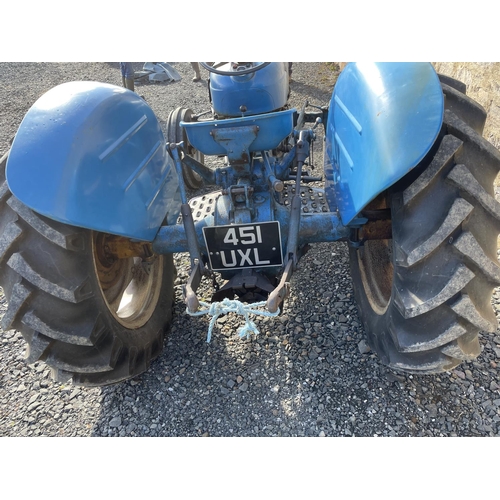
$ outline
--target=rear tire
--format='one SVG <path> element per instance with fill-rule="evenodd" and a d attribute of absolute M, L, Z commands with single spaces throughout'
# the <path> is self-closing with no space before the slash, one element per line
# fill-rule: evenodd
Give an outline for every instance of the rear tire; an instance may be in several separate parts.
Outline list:
<path fill-rule="evenodd" d="M 107 235 L 59 223 L 36 214 L 11 195 L 5 180 L 6 154 L 0 161 L 0 281 L 9 305 L 1 323 L 3 330 L 15 329 L 21 332 L 28 344 L 27 359 L 29 364 L 42 360 L 52 367 L 55 380 L 64 381 L 71 378 L 76 385 L 97 386 L 115 383 L 131 378 L 147 370 L 150 364 L 162 351 L 164 334 L 171 320 L 175 271 L 171 255 L 153 257 L 148 264 L 137 257 L 114 260 L 104 251 Z"/>
<path fill-rule="evenodd" d="M 190 156 L 200 163 L 204 164 L 204 155 L 193 147 L 189 142 L 185 131 L 180 125 L 180 121 L 189 122 L 194 121 L 192 120 L 193 112 L 191 109 L 182 108 L 178 108 L 170 113 L 167 119 L 167 135 L 169 143 L 176 142 L 174 143 L 184 142 L 184 149 L 187 153 Z M 199 189 L 203 184 L 203 179 L 195 172 L 190 168 L 183 164 L 182 167 L 184 183 L 188 189 L 195 190 Z"/>
<path fill-rule="evenodd" d="M 444 125 L 439 138 L 428 157 L 397 185 L 377 199 L 369 208 L 390 208 L 392 216 L 392 240 L 374 240 L 365 242 L 364 246 L 350 249 L 350 261 L 356 299 L 369 344 L 385 365 L 403 372 L 434 373 L 450 370 L 461 362 L 475 359 L 482 352 L 478 336 L 480 331 L 495 332 L 497 324 L 491 301 L 492 292 L 500 282 L 500 269 L 497 258 L 497 239 L 500 228 L 500 204 L 495 200 L 493 184 L 500 169 L 500 153 L 477 132 L 483 128 L 480 117 L 480 107 L 460 98 L 460 117 L 446 106 Z M 447 98 L 447 104 L 458 101 Z"/>

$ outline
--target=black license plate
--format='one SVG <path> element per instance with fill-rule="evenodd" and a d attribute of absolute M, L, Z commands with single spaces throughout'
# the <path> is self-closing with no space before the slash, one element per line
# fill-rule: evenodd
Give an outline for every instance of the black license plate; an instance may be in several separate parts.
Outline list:
<path fill-rule="evenodd" d="M 211 268 L 217 271 L 236 269 L 270 267 L 282 265 L 281 239 L 279 221 L 249 224 L 208 227 L 203 228 L 204 236 Z"/>

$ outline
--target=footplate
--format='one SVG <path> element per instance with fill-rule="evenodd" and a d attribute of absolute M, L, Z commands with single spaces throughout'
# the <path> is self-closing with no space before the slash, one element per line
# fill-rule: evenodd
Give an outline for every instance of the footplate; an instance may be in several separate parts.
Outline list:
<path fill-rule="evenodd" d="M 194 223 L 198 222 L 209 216 L 214 216 L 215 212 L 217 198 L 221 195 L 221 191 L 216 191 L 192 198 L 188 202 L 192 212 Z M 182 216 L 179 216 L 177 223 L 182 224 Z"/>
<path fill-rule="evenodd" d="M 323 189 L 306 186 L 300 186 L 300 194 L 302 206 L 302 213 L 306 214 L 319 213 L 326 213 L 330 211 L 330 209 Z M 287 184 L 281 193 L 279 193 L 279 203 L 287 207 L 291 205 L 292 198 L 296 191 L 295 184 Z"/>

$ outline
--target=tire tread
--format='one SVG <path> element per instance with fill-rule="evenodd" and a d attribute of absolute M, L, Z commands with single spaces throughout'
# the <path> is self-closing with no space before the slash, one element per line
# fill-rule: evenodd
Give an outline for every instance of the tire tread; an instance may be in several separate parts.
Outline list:
<path fill-rule="evenodd" d="M 500 266 L 497 259 L 496 245 L 500 224 L 500 204 L 493 195 L 493 181 L 500 170 L 500 152 L 481 136 L 483 115 L 482 108 L 455 90 L 443 87 L 454 106 L 445 110 L 443 127 L 432 157 L 426 158 L 407 179 L 407 185 L 402 181 L 390 192 L 393 228 L 393 286 L 391 298 L 385 312 L 376 312 L 364 290 L 363 277 L 359 267 L 358 249 L 351 249 L 351 266 L 356 283 L 355 292 L 370 346 L 381 358 L 383 362 L 395 370 L 423 374 L 437 373 L 451 369 L 463 362 L 475 359 L 481 352 L 478 332 L 495 332 L 497 325 L 490 301 L 494 287 L 500 285 Z"/>
<path fill-rule="evenodd" d="M 498 202 L 484 189 L 466 166 L 461 164 L 457 164 L 448 175 L 448 178 L 460 188 L 467 192 L 476 199 L 491 216 L 500 221 L 500 203 Z"/>
<path fill-rule="evenodd" d="M 471 213 L 474 207 L 462 198 L 458 198 L 453 203 L 445 219 L 439 228 L 425 241 L 409 253 L 407 259 L 407 265 L 412 266 L 419 263 L 430 256 L 443 242 L 445 242 L 456 229 L 461 226 Z"/>
<path fill-rule="evenodd" d="M 64 226 L 65 230 L 60 229 L 58 230 L 51 226 L 15 197 L 12 197 L 6 202 L 14 212 L 41 235 L 51 242 L 66 250 L 76 250 L 82 247 L 82 243 L 76 245 L 75 242 L 79 242 L 81 239 L 76 228 L 71 228 L 68 226 Z"/>

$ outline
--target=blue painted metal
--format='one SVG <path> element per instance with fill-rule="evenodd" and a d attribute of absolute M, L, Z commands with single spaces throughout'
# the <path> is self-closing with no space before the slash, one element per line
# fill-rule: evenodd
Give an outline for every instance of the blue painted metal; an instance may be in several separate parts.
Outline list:
<path fill-rule="evenodd" d="M 264 68 L 248 75 L 236 76 L 227 76 L 211 74 L 210 81 L 210 91 L 214 113 L 222 117 L 237 117 L 271 112 L 280 109 L 286 105 L 288 99 L 289 89 L 288 63 L 274 62 Z M 229 64 L 219 69 L 230 70 Z"/>
<path fill-rule="evenodd" d="M 41 214 L 65 223 L 152 242 L 166 215 L 168 223 L 175 223 L 180 209 L 178 178 L 172 158 L 168 155 L 165 140 L 159 123 L 150 107 L 135 93 L 119 87 L 95 82 L 70 82 L 54 88 L 42 96 L 30 109 L 23 120 L 12 145 L 7 165 L 7 182 L 12 193 L 29 207 Z"/>
<path fill-rule="evenodd" d="M 340 77 L 331 99 L 326 132 L 326 193 L 332 213 L 309 215 L 301 214 L 298 230 L 290 232 L 290 210 L 275 202 L 269 183 L 281 187 L 279 180 L 288 180 L 288 172 L 293 160 L 304 161 L 296 146 L 278 160 L 265 152 L 273 149 L 293 131 L 294 109 L 260 115 L 182 124 L 192 145 L 206 155 L 227 155 L 231 166 L 217 170 L 215 176 L 228 193 L 219 197 L 215 217 L 195 224 L 194 239 L 203 247 L 202 224 L 230 224 L 236 222 L 232 187 L 237 183 L 239 189 L 252 183 L 253 193 L 244 203 L 251 222 L 280 221 L 285 251 L 291 233 L 297 234 L 297 245 L 320 241 L 335 241 L 348 235 L 348 224 L 359 223 L 357 215 L 368 202 L 403 176 L 421 160 L 431 147 L 441 127 L 443 115 L 443 97 L 438 78 L 431 65 L 421 63 L 349 64 Z M 133 92 L 114 86 L 92 82 L 72 82 L 53 89 L 39 99 L 26 115 L 14 140 L 7 165 L 7 180 L 14 195 L 35 211 L 61 222 L 147 241 L 153 241 L 158 252 L 188 251 L 185 230 L 176 223 L 181 207 L 180 189 L 174 160 L 170 156 L 159 123 L 150 107 Z M 312 133 L 302 132 L 303 140 L 311 140 Z M 242 176 L 251 169 L 252 179 Z M 160 227 L 165 218 L 170 227 Z M 340 218 L 334 213 L 338 206 Z"/>
<path fill-rule="evenodd" d="M 185 128 L 190 143 L 198 150 L 206 155 L 227 155 L 235 159 L 241 158 L 241 156 L 255 151 L 270 150 L 278 146 L 280 142 L 293 131 L 293 116 L 296 110 L 294 109 L 256 116 L 252 116 L 222 120 L 214 120 L 198 122 L 181 122 L 181 126 Z"/>
<path fill-rule="evenodd" d="M 343 226 L 337 213 L 327 212 L 328 213 L 301 214 L 298 236 L 298 247 L 309 243 L 326 242 L 331 242 L 347 238 L 351 229 Z M 279 221 L 282 240 L 282 252 L 286 252 L 290 227 L 290 209 L 274 202 L 271 193 L 258 193 L 253 217 L 251 222 L 266 222 L 272 220 Z M 182 223 L 169 226 L 162 226 L 153 242 L 153 250 L 157 253 L 177 253 L 188 252 L 188 242 Z M 231 223 L 229 196 L 220 194 L 217 200 L 215 213 L 195 222 L 195 232 L 199 247 L 202 253 L 206 252 L 205 242 L 202 227 L 227 225 Z M 281 269 L 268 269 L 266 273 L 277 274 Z M 235 272 L 227 272 L 223 276 L 225 280 Z"/>
<path fill-rule="evenodd" d="M 338 206 L 343 224 L 348 225 L 369 202 L 405 175 L 423 159 L 433 145 L 442 126 L 444 107 L 443 93 L 436 73 L 430 63 L 351 63 L 343 70 L 337 82 L 331 99 L 326 130 L 326 146 L 325 163 L 326 193 L 330 206 Z"/>

